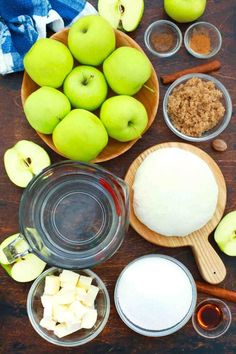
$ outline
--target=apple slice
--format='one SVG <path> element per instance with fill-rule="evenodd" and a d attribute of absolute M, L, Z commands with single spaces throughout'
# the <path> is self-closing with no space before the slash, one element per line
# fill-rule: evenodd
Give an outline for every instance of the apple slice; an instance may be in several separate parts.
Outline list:
<path fill-rule="evenodd" d="M 19 233 L 7 237 L 1 244 L 0 247 L 0 263 L 3 265 L 7 265 L 11 264 L 9 263 L 5 254 L 3 251 L 3 249 L 9 245 L 9 244 L 15 240 L 16 240 L 19 235 Z M 26 242 L 23 240 L 19 240 L 15 246 L 16 250 L 18 253 L 22 253 L 28 250 L 28 246 Z"/>
<path fill-rule="evenodd" d="M 216 242 L 221 250 L 226 254 L 230 256 L 236 256 L 236 211 L 232 211 L 225 216 L 224 217 L 218 225 L 215 231 L 214 236 Z"/>
<path fill-rule="evenodd" d="M 135 30 L 140 22 L 144 11 L 144 0 L 98 0 L 98 10 L 100 15 L 106 19 L 107 19 L 110 24 L 115 28 L 121 28 L 128 32 Z"/>
<path fill-rule="evenodd" d="M 1 265 L 9 275 L 11 277 L 15 280 L 19 282 L 28 282 L 33 280 L 37 278 L 41 274 L 47 264 L 41 260 L 33 254 L 26 254 L 24 257 L 17 259 L 14 263 L 10 264 L 2 250 L 6 247 L 20 235 L 15 233 L 14 235 L 10 236 L 3 241 L 0 246 L 0 263 Z M 24 240 L 20 240 L 15 246 L 17 252 L 22 253 L 28 249 L 28 245 Z"/>
<path fill-rule="evenodd" d="M 26 187 L 33 177 L 43 170 L 46 167 L 50 165 L 50 159 L 46 151 L 41 147 L 33 142 L 25 140 L 21 140 L 14 146 L 6 151 L 4 155 L 4 163 L 6 172 L 10 180 L 15 184 L 20 187 Z"/>

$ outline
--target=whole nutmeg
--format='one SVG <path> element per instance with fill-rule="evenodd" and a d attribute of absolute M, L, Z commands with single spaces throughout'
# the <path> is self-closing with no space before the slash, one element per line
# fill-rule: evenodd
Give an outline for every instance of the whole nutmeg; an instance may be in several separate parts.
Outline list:
<path fill-rule="evenodd" d="M 221 139 L 215 139 L 214 141 L 213 139 L 212 145 L 213 149 L 217 151 L 222 152 L 227 150 L 227 145 L 225 141 Z"/>

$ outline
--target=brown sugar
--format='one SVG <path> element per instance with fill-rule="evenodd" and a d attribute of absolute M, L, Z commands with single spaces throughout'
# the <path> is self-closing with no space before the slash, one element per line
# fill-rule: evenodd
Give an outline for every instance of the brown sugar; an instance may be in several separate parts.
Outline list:
<path fill-rule="evenodd" d="M 168 104 L 168 113 L 173 124 L 179 131 L 188 136 L 199 137 L 205 132 L 216 126 L 223 117 L 225 112 L 225 109 L 221 101 L 223 95 L 221 91 L 217 89 L 212 81 L 205 81 L 197 77 L 193 77 L 175 88 L 169 97 Z"/>
<path fill-rule="evenodd" d="M 165 52 L 170 51 L 174 44 L 174 36 L 172 33 L 164 32 L 162 33 L 154 33 L 151 37 L 151 43 L 154 49 L 158 52 Z"/>
<path fill-rule="evenodd" d="M 210 53 L 211 51 L 211 41 L 209 35 L 206 33 L 197 30 L 192 32 L 194 33 L 191 35 L 189 44 L 191 49 L 195 52 L 201 54 L 206 55 Z"/>

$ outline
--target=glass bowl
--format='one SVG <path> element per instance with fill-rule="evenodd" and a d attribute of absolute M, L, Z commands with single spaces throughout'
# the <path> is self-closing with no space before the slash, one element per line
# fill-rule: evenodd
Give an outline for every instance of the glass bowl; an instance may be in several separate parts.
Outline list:
<path fill-rule="evenodd" d="M 193 142 L 198 142 L 207 141 L 215 138 L 225 130 L 229 123 L 231 119 L 232 113 L 232 102 L 229 93 L 225 87 L 220 81 L 209 75 L 197 73 L 188 74 L 181 77 L 174 82 L 168 89 L 165 95 L 163 102 L 163 113 L 165 122 L 172 132 L 179 137 L 185 140 Z M 206 81 L 211 81 L 215 84 L 216 88 L 220 90 L 223 95 L 222 99 L 225 109 L 225 113 L 223 118 L 219 122 L 216 126 L 202 134 L 202 136 L 198 137 L 189 136 L 181 132 L 175 127 L 170 118 L 168 114 L 168 101 L 169 97 L 172 93 L 175 87 L 194 77 L 200 78 Z"/>
<path fill-rule="evenodd" d="M 144 38 L 145 44 L 149 51 L 153 54 L 160 57 L 169 57 L 173 55 L 180 49 L 182 42 L 182 34 L 180 30 L 177 25 L 170 21 L 164 20 L 158 20 L 160 21 L 156 21 L 149 25 L 145 32 Z M 163 46 L 162 50 L 161 50 L 154 44 L 155 38 L 158 34 L 162 34 L 171 35 L 173 39 L 172 41 L 173 42 L 168 45 Z"/>
<path fill-rule="evenodd" d="M 58 346 L 71 347 L 82 345 L 94 339 L 104 328 L 108 320 L 110 311 L 110 301 L 108 292 L 104 283 L 95 273 L 88 269 L 77 271 L 81 275 L 89 276 L 93 278 L 92 284 L 100 288 L 95 301 L 95 307 L 98 312 L 98 316 L 97 321 L 93 328 L 89 329 L 82 329 L 67 336 L 60 338 L 54 335 L 53 331 L 49 331 L 39 325 L 39 323 L 43 316 L 43 307 L 40 299 L 43 293 L 44 289 L 45 277 L 48 275 L 57 275 L 62 272 L 62 269 L 56 268 L 50 268 L 41 274 L 33 283 L 29 291 L 27 301 L 27 313 L 32 326 L 39 335 L 47 341 Z"/>
<path fill-rule="evenodd" d="M 114 295 L 115 306 L 120 317 L 126 325 L 134 331 L 142 335 L 152 337 L 160 337 L 169 335 L 181 329 L 190 319 L 194 311 L 196 303 L 197 297 L 196 285 L 192 276 L 188 269 L 182 263 L 171 257 L 159 254 L 150 254 L 138 258 L 134 260 L 125 267 L 119 276 L 116 283 Z M 157 329 L 160 325 L 154 324 L 153 319 L 161 317 L 166 322 L 165 327 Z M 139 278 L 134 282 L 132 282 L 132 272 L 137 274 Z M 177 299 L 185 296 L 185 303 L 179 304 Z M 155 293 L 152 299 L 152 304 L 150 300 L 153 290 L 159 292 L 159 294 Z M 149 291 L 142 293 L 146 285 Z M 168 275 L 161 272 L 164 269 L 168 271 Z M 157 262 L 155 266 L 151 266 L 152 261 Z M 169 319 L 174 313 L 175 319 Z M 160 295 L 159 302 L 155 299 Z M 176 273 L 171 273 L 174 267 Z M 127 298 L 131 305 L 127 305 Z M 151 279 L 154 284 L 149 284 Z M 143 262 L 144 268 L 140 267 Z M 181 289 L 186 285 L 185 290 Z M 146 300 L 146 305 L 142 302 Z M 146 320 L 146 325 L 142 322 Z"/>
<path fill-rule="evenodd" d="M 219 51 L 222 45 L 222 37 L 220 32 L 215 26 L 210 23 L 206 22 L 198 22 L 193 24 L 189 27 L 185 33 L 184 38 L 184 43 L 187 50 L 190 54 L 197 58 L 206 59 L 210 58 L 216 55 Z M 195 51 L 191 48 L 190 43 L 191 38 L 194 33 L 202 34 L 206 34 L 210 39 L 211 44 L 211 48 L 209 53 L 200 53 L 196 51 Z"/>
<path fill-rule="evenodd" d="M 92 267 L 110 258 L 120 247 L 127 231 L 129 220 L 129 197 L 128 188 L 125 182 L 113 174 L 98 165 L 73 161 L 64 161 L 51 165 L 36 176 L 32 180 L 24 191 L 21 200 L 19 210 L 19 222 L 21 235 L 29 243 L 29 250 L 50 265 L 70 269 L 83 269 Z"/>
<path fill-rule="evenodd" d="M 232 317 L 231 312 L 227 304 L 221 300 L 213 298 L 207 298 L 199 303 L 196 307 L 195 311 L 192 317 L 192 323 L 194 328 L 198 334 L 206 338 L 211 339 L 217 338 L 224 334 L 229 328 L 232 321 Z M 215 326 L 212 326 L 212 328 L 207 329 L 207 325 L 204 321 L 201 327 L 199 323 L 198 316 L 202 308 L 203 312 L 205 307 L 208 312 L 208 317 L 206 312 L 205 316 L 206 316 L 205 320 L 209 321 L 209 325 L 215 321 Z M 217 319 L 217 313 L 222 317 Z M 215 307 L 216 313 L 214 310 Z M 201 321 L 201 316 L 200 319 Z"/>

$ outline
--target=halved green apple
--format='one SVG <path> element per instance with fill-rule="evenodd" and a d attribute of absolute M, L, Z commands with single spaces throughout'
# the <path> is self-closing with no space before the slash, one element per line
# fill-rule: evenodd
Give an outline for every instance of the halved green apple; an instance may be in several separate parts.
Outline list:
<path fill-rule="evenodd" d="M 11 148 L 6 151 L 4 155 L 4 164 L 6 172 L 10 180 L 15 184 L 20 187 L 26 187 L 32 178 L 40 172 L 46 167 L 50 165 L 50 159 L 46 151 L 40 146 L 31 141 L 21 140 Z"/>
<path fill-rule="evenodd" d="M 99 14 L 103 17 L 115 28 L 120 28 L 128 32 L 135 30 L 140 22 L 144 11 L 144 0 L 98 0 L 98 8 Z"/>
<path fill-rule="evenodd" d="M 230 256 L 236 256 L 236 211 L 232 211 L 225 216 L 224 217 L 218 225 L 215 231 L 214 236 L 216 242 L 221 250 L 226 254 Z"/>
<path fill-rule="evenodd" d="M 33 254 L 27 254 L 21 258 L 17 259 L 14 263 L 9 264 L 6 256 L 3 250 L 6 247 L 17 238 L 20 234 L 15 234 L 8 237 L 1 243 L 0 248 L 0 263 L 1 265 L 9 275 L 11 277 L 15 280 L 19 282 L 29 282 L 37 278 L 43 271 L 46 265 L 47 264 Z M 19 240 L 14 246 L 17 253 L 22 253 L 27 251 L 28 247 L 27 243 L 23 240 Z"/>

